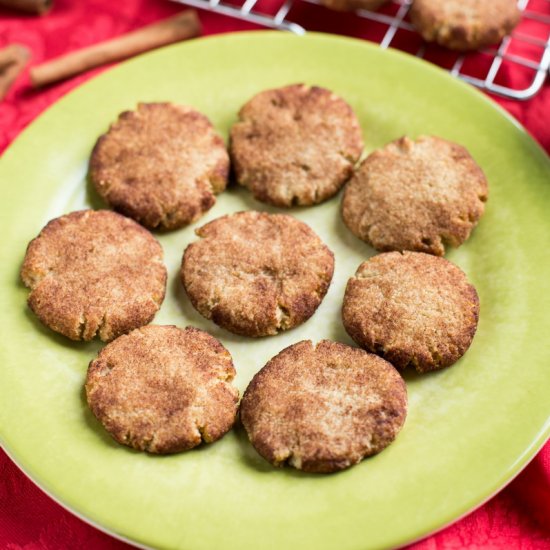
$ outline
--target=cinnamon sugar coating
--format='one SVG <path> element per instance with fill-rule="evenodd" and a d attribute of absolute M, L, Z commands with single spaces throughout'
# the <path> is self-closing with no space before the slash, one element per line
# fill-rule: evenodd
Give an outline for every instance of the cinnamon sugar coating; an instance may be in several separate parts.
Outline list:
<path fill-rule="evenodd" d="M 84 210 L 73 212 L 50 221 L 28 247 L 21 271 L 22 281 L 31 290 L 27 303 L 43 324 L 73 340 L 90 340 L 97 336 L 104 341 L 109 341 L 124 333 L 150 322 L 160 307 L 165 295 L 167 272 L 162 260 L 163 252 L 160 244 L 148 231 L 135 222 L 111 211 Z"/>
<path fill-rule="evenodd" d="M 411 20 L 427 42 L 434 42 L 451 49 L 460 51 L 475 50 L 501 41 L 503 37 L 511 33 L 520 20 L 521 14 L 516 0 L 414 0 L 410 12 Z"/>
<path fill-rule="evenodd" d="M 89 365 L 85 387 L 88 404 L 94 414 L 116 441 L 139 450 L 160 454 L 173 453 L 190 449 L 204 442 L 209 444 L 219 439 L 232 427 L 237 413 L 238 391 L 231 383 L 236 374 L 230 354 L 219 341 L 205 332 L 192 327 L 183 329 L 173 326 L 150 325 L 120 337 L 106 346 Z"/>
<path fill-rule="evenodd" d="M 246 211 L 218 218 L 195 231 L 201 239 L 186 248 L 182 261 L 181 278 L 191 303 L 206 318 L 234 333 L 254 337 L 273 335 L 301 324 L 313 315 L 328 290 L 334 270 L 334 255 L 314 232 L 304 223 L 288 215 Z"/>
<path fill-rule="evenodd" d="M 116 210 L 134 219 L 150 229 L 176 229 L 197 220 L 215 204 L 215 195 L 225 190 L 229 169 L 229 157 L 222 140 L 206 116 L 190 107 L 168 103 L 140 103 L 135 111 L 123 112 L 107 132 L 99 138 L 92 153 L 90 164 L 90 177 L 99 195 Z"/>
<path fill-rule="evenodd" d="M 313 205 L 326 200 L 334 195 L 350 177 L 363 149 L 362 135 L 358 120 L 351 107 L 341 98 L 327 89 L 299 84 L 260 92 L 241 108 L 238 122 L 231 128 L 230 150 L 233 166 L 238 182 L 249 189 L 257 200 L 282 207 Z"/>
<path fill-rule="evenodd" d="M 395 250 L 410 250 L 444 255 L 446 245 L 459 246 L 466 240 L 484 212 L 488 191 L 488 184 L 484 173 L 464 147 L 437 137 L 423 136 L 414 141 L 406 137 L 399 139 L 372 153 L 364 160 L 354 176 L 346 187 L 342 203 L 342 216 L 346 225 L 356 236 L 382 251 Z"/>
<path fill-rule="evenodd" d="M 356 273 L 348 282 L 345 293 L 342 312 L 343 323 L 350 336 L 362 347 L 368 351 L 378 354 L 400 369 L 412 366 L 420 373 L 445 368 L 456 362 L 468 349 L 476 332 L 479 315 L 479 298 L 473 285 L 469 283 L 462 270 L 446 259 L 422 253 L 408 252 L 390 252 L 375 256 L 360 265 Z"/>
<path fill-rule="evenodd" d="M 404 381 L 390 364 L 376 356 L 340 343 L 324 340 L 314 346 L 311 341 L 299 342 L 285 349 L 269 361 L 255 376 L 244 393 L 240 409 L 241 420 L 254 447 L 267 460 L 276 466 L 289 465 L 307 472 L 326 473 L 344 469 L 358 463 L 365 457 L 378 453 L 393 441 L 404 424 L 407 411 L 407 395 Z"/>

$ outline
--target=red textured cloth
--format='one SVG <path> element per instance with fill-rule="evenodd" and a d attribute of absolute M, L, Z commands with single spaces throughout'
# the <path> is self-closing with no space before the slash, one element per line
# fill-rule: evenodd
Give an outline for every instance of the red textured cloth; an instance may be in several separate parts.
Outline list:
<path fill-rule="evenodd" d="M 410 547 L 415 550 L 477 549 L 516 549 L 529 550 L 550 549 L 550 443 L 547 444 L 531 464 L 505 489 L 483 506 L 450 527 Z M 23 16 L 0 9 L 0 45 L 16 42 L 28 45 L 33 52 L 33 63 L 121 34 L 177 12 L 182 7 L 163 0 L 126 0 L 120 3 L 109 0 L 54 0 L 55 6 L 50 14 L 42 18 Z M 31 483 L 0 450 L 0 550 L 60 550 L 81 548 L 104 550 L 123 550 L 131 547 L 89 526 L 60 507 Z M 7 147 L 22 129 L 55 100 L 103 69 L 99 69 L 41 91 L 27 91 L 24 78 L 12 89 L 4 102 L 0 103 L 0 151 Z M 546 84 L 541 92 L 529 102 L 497 100 L 525 126 L 546 150 L 550 152 L 550 85 Z M 357 36 L 369 36 L 364 23 L 348 14 L 335 14 L 314 6 L 304 4 L 296 18 L 309 21 L 308 28 Z M 254 26 L 217 15 L 201 12 L 204 34 L 244 30 Z M 502 79 L 519 87 L 526 77 L 512 67 L 504 69 Z M 545 0 L 530 0 L 545 5 L 550 15 L 550 4 Z"/>

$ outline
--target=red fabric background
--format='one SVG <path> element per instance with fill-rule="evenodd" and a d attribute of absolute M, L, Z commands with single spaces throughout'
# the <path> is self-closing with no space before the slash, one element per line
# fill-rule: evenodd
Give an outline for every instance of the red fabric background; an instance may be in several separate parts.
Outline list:
<path fill-rule="evenodd" d="M 550 549 L 550 443 L 547 444 L 531 464 L 505 489 L 479 509 L 441 532 L 411 546 L 414 550 L 471 549 L 517 549 L 527 550 Z M 41 18 L 24 16 L 0 8 L 0 45 L 16 42 L 28 45 L 33 53 L 33 63 L 109 38 L 179 11 L 182 7 L 163 0 L 126 0 L 120 3 L 109 0 L 55 0 L 55 7 L 49 15 Z M 8 550 L 59 550 L 81 548 L 104 550 L 121 550 L 130 547 L 89 526 L 60 507 L 31 483 L 17 468 L 4 453 L 0 450 L 0 548 Z M 4 102 L 0 103 L 0 152 L 9 145 L 21 130 L 55 100 L 103 69 L 99 69 L 41 91 L 27 91 L 25 77 L 12 89 Z M 497 100 L 527 128 L 546 150 L 550 152 L 550 86 L 548 82 L 541 92 L 529 102 Z M 309 21 L 309 26 L 314 29 L 368 37 L 364 22 L 358 22 L 349 14 L 334 14 L 317 7 L 304 5 L 299 16 Z M 253 26 L 213 14 L 201 12 L 204 34 L 210 34 L 248 29 Z M 526 78 L 511 68 L 503 72 L 505 81 L 520 86 Z M 547 0 L 530 0 L 541 4 Z M 550 4 L 546 3 L 547 8 L 550 16 Z"/>

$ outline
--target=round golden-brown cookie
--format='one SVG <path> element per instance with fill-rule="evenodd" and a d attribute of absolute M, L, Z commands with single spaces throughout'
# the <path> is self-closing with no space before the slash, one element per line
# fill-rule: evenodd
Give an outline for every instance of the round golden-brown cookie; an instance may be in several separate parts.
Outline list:
<path fill-rule="evenodd" d="M 358 120 L 352 109 L 343 99 L 326 89 L 301 85 L 291 85 L 286 87 L 264 91 L 258 94 L 242 107 L 239 113 L 239 120 L 231 129 L 230 153 L 238 182 L 251 190 L 257 200 L 278 206 L 313 205 L 334 196 L 351 175 L 363 149 L 362 135 Z"/>
<path fill-rule="evenodd" d="M 334 255 L 314 232 L 304 223 L 288 215 L 249 211 L 221 217 L 196 230 L 200 240 L 187 246 L 183 257 L 181 273 L 182 282 L 193 306 L 206 318 L 234 333 L 254 337 L 273 335 L 301 324 L 312 316 L 328 290 L 334 270 Z"/>
<path fill-rule="evenodd" d="M 342 214 L 344 222 L 355 235 L 379 250 L 411 250 L 443 255 L 447 244 L 457 247 L 467 239 L 483 213 L 488 193 L 488 184 L 484 173 L 464 147 L 437 137 L 422 136 L 415 141 L 403 137 L 370 154 L 363 162 L 354 176 L 346 187 L 342 203 Z"/>
<path fill-rule="evenodd" d="M 276 466 L 287 464 L 307 472 L 329 473 L 358 464 L 364 457 L 378 453 L 393 441 L 404 423 L 407 410 L 407 394 L 404 382 L 392 365 L 376 356 L 339 343 L 324 340 L 314 346 L 310 340 L 297 343 L 285 349 L 272 359 L 256 374 L 246 390 L 240 408 L 240 417 L 252 444 L 263 457 Z"/>
<path fill-rule="evenodd" d="M 475 335 L 479 314 L 479 299 L 474 286 L 469 283 L 464 273 L 455 265 L 443 258 L 416 252 L 391 252 L 375 256 L 360 265 L 354 276 L 349 279 L 345 293 L 342 312 L 343 323 L 350 336 L 362 347 L 385 358 L 398 368 L 413 366 L 419 373 L 440 369 L 452 365 L 467 351 Z"/>
<path fill-rule="evenodd" d="M 521 13 L 517 5 L 517 0 L 414 0 L 410 12 L 410 16 L 414 25 L 426 41 L 434 42 L 451 49 L 460 51 L 473 50 L 489 45 L 498 43 L 505 36 L 511 33 L 520 20 Z"/>
<path fill-rule="evenodd" d="M 338 11 L 349 11 L 362 9 L 367 10 L 375 10 L 377 9 L 387 2 L 387 0 L 321 0 L 321 4 L 328 8 Z"/>
<path fill-rule="evenodd" d="M 31 290 L 28 301 L 30 308 L 46 326 L 74 340 L 90 340 L 97 335 L 102 341 L 108 341 L 120 335 L 150 322 L 164 299 L 167 275 L 160 244 L 148 231 L 135 222 L 111 211 L 84 210 L 71 213 L 50 221 L 28 247 L 21 271 L 22 281 Z"/>
<path fill-rule="evenodd" d="M 166 103 L 140 103 L 135 111 L 123 112 L 107 132 L 99 138 L 92 153 L 90 164 L 90 177 L 100 196 L 116 210 L 136 220 L 148 228 L 174 229 L 195 221 L 215 204 L 215 195 L 226 189 L 229 168 L 229 158 L 222 139 L 205 116 L 190 107 Z"/>
<path fill-rule="evenodd" d="M 218 340 L 201 330 L 190 327 L 183 330 L 173 326 L 159 326 L 151 325 L 133 331 L 108 344 L 89 365 L 85 387 L 88 404 L 93 413 L 117 442 L 139 450 L 160 454 L 173 453 L 190 449 L 203 442 L 210 443 L 220 439 L 233 425 L 237 412 L 238 390 L 231 385 L 235 372 L 231 356 Z"/>

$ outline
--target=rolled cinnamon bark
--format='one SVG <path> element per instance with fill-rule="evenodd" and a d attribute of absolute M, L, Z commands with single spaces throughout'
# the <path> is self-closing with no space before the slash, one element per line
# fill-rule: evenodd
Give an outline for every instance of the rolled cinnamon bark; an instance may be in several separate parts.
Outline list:
<path fill-rule="evenodd" d="M 30 51 L 24 46 L 17 44 L 12 44 L 0 50 L 0 101 L 3 99 L 16 79 L 25 67 L 30 56 Z"/>
<path fill-rule="evenodd" d="M 32 68 L 30 72 L 30 78 L 34 87 L 40 87 L 64 79 L 105 64 L 117 61 L 166 45 L 200 35 L 200 22 L 195 10 L 187 10 L 171 18 L 153 24 L 119 37 L 62 56 Z"/>
<path fill-rule="evenodd" d="M 31 13 L 39 14 L 41 15 L 45 13 L 50 9 L 52 4 L 52 0 L 0 0 L 0 6 L 6 7 Z"/>
<path fill-rule="evenodd" d="M 22 62 L 26 63 L 30 56 L 30 52 L 28 48 L 22 45 L 18 44 L 10 44 L 0 50 L 0 71 L 4 70 L 8 66 L 14 63 L 18 62 Z"/>

